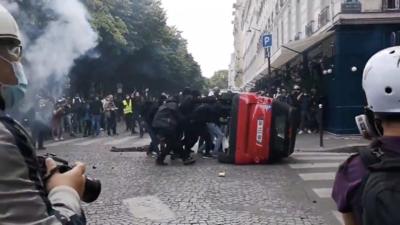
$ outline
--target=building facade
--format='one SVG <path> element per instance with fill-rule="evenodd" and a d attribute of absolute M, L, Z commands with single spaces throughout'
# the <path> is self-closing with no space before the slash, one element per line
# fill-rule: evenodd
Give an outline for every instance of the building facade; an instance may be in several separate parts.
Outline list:
<path fill-rule="evenodd" d="M 400 44 L 400 0 L 239 0 L 234 4 L 235 14 L 234 24 L 235 50 L 232 57 L 230 77 L 232 88 L 239 88 L 246 91 L 251 90 L 261 78 L 268 84 L 284 77 L 301 77 L 302 85 L 308 88 L 316 88 L 324 100 L 324 128 L 333 133 L 353 133 L 357 131 L 354 120 L 354 116 L 363 112 L 365 100 L 361 85 L 362 72 L 367 61 L 373 54 L 382 49 L 391 46 Z M 262 37 L 266 34 L 272 34 L 272 46 L 269 51 L 270 63 L 268 63 L 268 53 L 262 47 Z M 294 83 L 299 82 L 294 78 Z"/>

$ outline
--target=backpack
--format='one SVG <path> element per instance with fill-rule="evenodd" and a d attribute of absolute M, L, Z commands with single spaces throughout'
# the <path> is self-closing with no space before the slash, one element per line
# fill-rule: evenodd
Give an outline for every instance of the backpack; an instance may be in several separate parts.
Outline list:
<path fill-rule="evenodd" d="M 369 171 L 369 173 L 363 180 L 358 195 L 358 202 L 360 203 L 361 215 L 361 220 L 363 225 L 400 225 L 400 215 L 399 211 L 400 207 L 400 157 L 385 153 L 379 148 L 358 151 L 362 161 Z"/>
<path fill-rule="evenodd" d="M 178 118 L 176 118 L 177 110 L 177 104 L 175 103 L 166 103 L 160 107 L 156 113 L 152 122 L 152 125 L 154 128 L 167 130 L 173 132 L 175 131 L 178 125 Z"/>

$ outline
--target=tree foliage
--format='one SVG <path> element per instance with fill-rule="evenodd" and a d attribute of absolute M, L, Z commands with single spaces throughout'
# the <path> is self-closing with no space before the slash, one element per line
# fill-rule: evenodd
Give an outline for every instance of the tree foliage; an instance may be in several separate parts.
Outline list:
<path fill-rule="evenodd" d="M 208 80 L 208 86 L 211 88 L 217 87 L 220 89 L 227 89 L 228 87 L 228 74 L 229 74 L 228 70 L 218 70 L 220 71 L 216 71 L 212 77 Z"/>
<path fill-rule="evenodd" d="M 166 22 L 166 14 L 159 0 L 81 0 L 86 6 L 91 14 L 92 24 L 99 34 L 99 45 L 90 55 L 80 58 L 71 72 L 71 79 L 72 91 L 88 95 L 91 89 L 104 93 L 110 93 L 115 92 L 118 83 L 122 83 L 126 92 L 136 89 L 142 90 L 148 88 L 159 92 L 163 91 L 176 92 L 186 86 L 199 89 L 203 88 L 205 81 L 201 75 L 200 67 L 188 51 L 186 41 L 175 27 L 168 26 Z M 21 8 L 28 11 L 33 25 L 37 27 L 41 24 L 45 24 L 52 17 L 45 13 L 40 4 L 32 4 L 30 0 L 21 0 L 17 2 Z"/>

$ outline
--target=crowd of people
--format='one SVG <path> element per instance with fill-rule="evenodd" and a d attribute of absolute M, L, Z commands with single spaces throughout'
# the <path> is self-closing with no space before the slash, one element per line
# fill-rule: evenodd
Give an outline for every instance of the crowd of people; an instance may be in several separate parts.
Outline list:
<path fill-rule="evenodd" d="M 126 130 L 133 134 L 139 132 L 142 138 L 145 130 L 143 125 L 142 114 L 141 110 L 146 101 L 155 101 L 149 95 L 148 88 L 143 92 L 135 91 L 122 99 L 121 95 L 108 95 L 104 97 L 97 95 L 94 97 L 85 99 L 77 95 L 72 98 L 66 97 L 55 100 L 43 94 L 38 96 L 36 104 L 28 115 L 33 138 L 38 149 L 45 149 L 44 144 L 44 140 L 50 137 L 55 141 L 60 141 L 64 140 L 64 135 L 68 133 L 70 137 L 75 137 L 79 136 L 86 137 L 98 137 L 103 130 L 109 136 L 118 135 L 117 128 L 118 122 L 124 122 L 126 126 Z"/>
<path fill-rule="evenodd" d="M 300 114 L 300 122 L 299 127 L 298 134 L 309 133 L 307 134 L 315 133 L 319 131 L 319 125 L 321 121 L 320 114 L 320 108 L 322 103 L 322 99 L 315 88 L 308 90 L 305 88 L 303 88 L 299 85 L 295 85 L 291 88 L 285 86 L 273 87 L 266 91 L 259 91 L 258 94 L 268 97 L 273 98 L 278 101 L 283 102 L 297 108 Z"/>
<path fill-rule="evenodd" d="M 157 157 L 157 164 L 165 165 L 164 159 L 169 153 L 174 158 L 181 158 L 186 165 L 194 162 L 191 154 L 193 146 L 199 141 L 199 152 L 205 157 L 216 157 L 223 148 L 223 142 L 227 128 L 227 122 L 230 112 L 230 104 L 232 95 L 228 93 L 221 95 L 220 90 L 216 89 L 208 96 L 201 95 L 200 91 L 187 88 L 174 97 L 163 93 L 158 99 L 150 96 L 148 88 L 142 92 L 136 91 L 124 95 L 109 95 L 102 98 L 99 94 L 92 98 L 85 99 L 77 95 L 71 98 L 61 98 L 54 102 L 44 95 L 38 96 L 38 104 L 34 109 L 30 121 L 32 134 L 35 144 L 39 150 L 45 149 L 44 140 L 51 137 L 54 141 L 63 141 L 66 133 L 70 137 L 97 137 L 103 132 L 110 136 L 118 135 L 119 132 L 130 132 L 132 135 L 138 133 L 141 138 L 145 132 L 149 133 L 151 140 L 148 153 Z"/>
<path fill-rule="evenodd" d="M 213 94 L 206 97 L 202 97 L 199 91 L 193 90 L 186 88 L 177 96 L 161 96 L 157 103 L 144 105 L 143 110 L 145 114 L 145 123 L 151 138 L 150 148 L 148 153 L 156 153 L 157 157 L 156 161 L 157 165 L 166 165 L 165 160 L 166 156 L 171 154 L 172 159 L 179 158 L 183 160 L 184 165 L 189 165 L 195 162 L 191 154 L 196 143 L 199 143 L 198 153 L 203 155 L 203 157 L 216 157 L 223 149 L 223 145 L 226 131 L 224 133 L 230 114 L 230 105 L 232 96 L 228 93 L 224 96 L 220 95 L 219 90 L 215 90 Z"/>

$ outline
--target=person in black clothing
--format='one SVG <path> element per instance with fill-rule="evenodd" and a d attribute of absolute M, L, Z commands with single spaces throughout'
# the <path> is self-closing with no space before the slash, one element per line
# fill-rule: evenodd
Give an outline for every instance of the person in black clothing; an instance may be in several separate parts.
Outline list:
<path fill-rule="evenodd" d="M 311 133 L 310 126 L 311 117 L 310 113 L 311 103 L 311 98 L 309 94 L 304 90 L 303 91 L 297 98 L 299 104 L 300 112 L 300 121 L 299 134 L 301 134 L 304 132 L 306 132 Z"/>
<path fill-rule="evenodd" d="M 281 91 L 280 95 L 276 97 L 276 100 L 284 103 L 289 104 L 289 97 L 287 93 L 286 89 L 281 89 Z"/>
<path fill-rule="evenodd" d="M 99 97 L 97 97 L 91 102 L 90 107 L 90 112 L 92 116 L 92 126 L 93 135 L 94 135 L 98 136 L 100 133 L 100 127 L 101 115 L 103 111 L 103 107 Z"/>
<path fill-rule="evenodd" d="M 292 107 L 299 108 L 299 103 L 298 98 L 300 94 L 301 90 L 299 86 L 297 85 L 295 85 L 293 89 L 291 94 L 288 97 L 288 104 L 292 106 Z"/>
<path fill-rule="evenodd" d="M 152 125 L 152 122 L 160 106 L 163 105 L 166 100 L 166 96 L 165 95 L 161 95 L 157 103 L 150 100 L 150 98 L 149 98 L 144 102 L 141 113 L 142 113 L 142 116 L 144 123 L 145 128 L 149 134 L 151 141 L 147 155 L 151 155 L 153 153 L 159 154 L 159 147 L 158 149 L 159 141 L 155 131 Z"/>
<path fill-rule="evenodd" d="M 144 113 L 142 113 L 144 101 L 144 97 L 140 95 L 136 97 L 135 104 L 136 106 L 134 112 L 134 117 L 137 122 L 139 128 L 139 132 L 140 138 L 143 138 L 145 130 L 144 123 L 142 115 Z"/>
<path fill-rule="evenodd" d="M 84 126 L 83 137 L 87 137 L 91 135 L 92 133 L 92 121 L 90 109 L 90 102 L 84 102 Z"/>
<path fill-rule="evenodd" d="M 117 120 L 116 122 L 117 112 L 118 108 L 116 106 L 114 100 L 113 95 L 109 95 L 106 99 L 104 104 L 104 108 L 105 116 L 107 123 L 107 133 L 109 136 L 114 135 L 118 135 L 116 130 L 116 126 Z"/>
<path fill-rule="evenodd" d="M 190 156 L 190 152 L 184 150 L 179 142 L 180 133 L 178 128 L 180 123 L 183 121 L 183 117 L 179 110 L 178 104 L 176 98 L 169 98 L 167 102 L 159 108 L 153 119 L 152 124 L 160 140 L 161 144 L 161 151 L 156 161 L 157 165 L 167 165 L 164 161 L 167 155 L 172 151 L 181 157 L 183 161 L 184 165 L 194 164 L 195 160 Z"/>
<path fill-rule="evenodd" d="M 209 104 L 202 104 L 195 108 L 191 114 L 187 117 L 185 127 L 184 129 L 185 133 L 184 138 L 182 142 L 184 147 L 186 151 L 191 151 L 192 148 L 200 138 L 205 142 L 206 147 L 204 156 L 210 155 L 210 151 L 213 147 L 210 134 L 208 133 L 206 123 L 210 114 L 209 112 L 212 110 Z"/>
<path fill-rule="evenodd" d="M 84 111 L 83 102 L 81 98 L 80 98 L 78 94 L 72 101 L 72 111 L 73 115 L 72 119 L 73 121 L 73 125 L 74 133 L 79 133 L 83 132 L 83 123 Z"/>
<path fill-rule="evenodd" d="M 220 149 L 220 146 L 214 146 L 209 131 L 207 124 L 215 124 L 218 128 L 220 125 L 220 118 L 224 116 L 225 111 L 220 103 L 218 103 L 216 97 L 210 97 L 204 100 L 206 102 L 200 105 L 195 108 L 189 119 L 189 128 L 191 128 L 186 131 L 191 132 L 189 135 L 185 136 L 183 143 L 186 149 L 190 149 L 194 146 L 200 136 L 205 140 L 206 146 L 206 151 L 204 156 L 211 157 L 210 150 L 214 148 L 216 149 Z"/>
<path fill-rule="evenodd" d="M 182 93 L 182 98 L 179 107 L 179 109 L 183 116 L 183 120 L 180 125 L 179 129 L 183 131 L 184 137 L 182 141 L 184 147 L 186 152 L 192 152 L 192 148 L 197 141 L 201 132 L 207 129 L 204 124 L 196 123 L 193 120 L 191 121 L 192 114 L 195 109 L 200 103 L 199 99 L 200 95 L 199 91 L 193 91 L 188 88 L 185 88 Z M 209 137 L 206 135 L 203 136 L 209 141 Z"/>
<path fill-rule="evenodd" d="M 49 129 L 47 125 L 50 121 L 51 110 L 51 106 L 49 105 L 49 101 L 45 99 L 40 97 L 38 100 L 38 104 L 35 106 L 34 110 L 34 114 L 32 124 L 32 137 L 34 141 L 34 143 L 35 147 L 37 143 L 37 149 L 40 150 L 45 150 L 44 144 L 44 140 L 46 135 L 46 133 Z"/>

